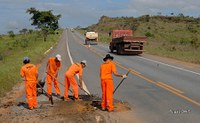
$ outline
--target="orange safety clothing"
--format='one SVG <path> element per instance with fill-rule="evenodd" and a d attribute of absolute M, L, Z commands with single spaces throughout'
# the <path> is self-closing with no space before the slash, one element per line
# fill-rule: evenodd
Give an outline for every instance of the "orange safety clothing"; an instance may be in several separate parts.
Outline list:
<path fill-rule="evenodd" d="M 28 104 L 28 106 L 31 110 L 32 109 L 37 107 L 37 92 L 36 88 L 37 82 L 38 70 L 36 66 L 32 64 L 26 64 L 21 68 L 20 75 L 23 77 L 25 77 L 25 81 L 26 95 L 27 100 Z"/>
<path fill-rule="evenodd" d="M 51 75 L 47 74 L 46 78 L 47 82 L 47 91 L 49 95 L 52 95 L 52 82 L 53 82 L 55 90 L 55 91 L 59 96 L 60 94 L 59 82 L 57 81 L 58 77 L 54 77 L 54 79 Z"/>
<path fill-rule="evenodd" d="M 80 76 L 82 76 L 82 73 L 83 69 L 81 65 L 82 64 L 76 63 L 74 64 L 72 64 L 69 68 L 65 74 L 65 87 L 64 98 L 67 99 L 68 97 L 68 91 L 71 84 L 74 95 L 75 98 L 78 98 L 78 85 L 74 76 L 77 74 Z"/>
<path fill-rule="evenodd" d="M 115 72 L 116 72 L 116 68 L 114 63 L 111 61 L 108 63 L 103 63 L 101 66 L 100 71 L 100 75 L 101 79 L 112 79 L 112 73 Z"/>
<path fill-rule="evenodd" d="M 47 65 L 47 72 L 48 72 L 46 77 L 47 83 L 47 91 L 50 96 L 52 93 L 52 82 L 54 83 L 54 87 L 57 94 L 60 95 L 59 81 L 58 83 L 57 78 L 58 80 L 57 72 L 61 67 L 61 62 L 59 61 L 54 60 L 57 58 L 51 57 L 53 58 L 49 58 Z"/>
<path fill-rule="evenodd" d="M 59 61 L 55 61 L 56 58 L 52 57 L 50 59 L 49 57 L 48 64 L 47 62 L 48 66 L 47 70 L 48 68 L 47 72 L 54 75 L 55 73 L 56 75 L 57 69 L 58 71 L 61 67 L 61 62 Z"/>
<path fill-rule="evenodd" d="M 101 80 L 102 94 L 102 98 L 101 107 L 104 109 L 108 108 L 109 112 L 110 111 L 114 110 L 113 101 L 113 95 L 114 87 L 113 80 L 111 79 L 103 79 L 105 80 Z"/>
<path fill-rule="evenodd" d="M 116 70 L 115 64 L 111 61 L 107 63 L 103 63 L 100 68 L 100 74 L 101 82 L 102 94 L 102 98 L 101 107 L 104 109 L 108 108 L 109 112 L 110 111 L 114 110 L 113 101 L 113 96 L 114 86 L 112 77 L 112 73 L 117 71 Z"/>

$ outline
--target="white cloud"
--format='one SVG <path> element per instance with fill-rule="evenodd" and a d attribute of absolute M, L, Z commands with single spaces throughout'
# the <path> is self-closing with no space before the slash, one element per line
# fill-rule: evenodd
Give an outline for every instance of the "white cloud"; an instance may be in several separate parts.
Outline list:
<path fill-rule="evenodd" d="M 139 16 L 148 14 L 155 15 L 160 12 L 164 15 L 172 13 L 176 14 L 183 13 L 184 15 L 188 15 L 198 17 L 200 16 L 200 1 L 196 0 L 176 0 L 178 1 L 172 0 L 103 0 L 99 1 L 89 0 L 69 0 L 63 1 L 49 0 L 42 1 L 44 0 L 0 0 L 0 13 L 1 17 L 0 22 L 3 25 L 8 25 L 4 28 L 15 28 L 15 26 L 19 26 L 16 28 L 30 27 L 30 20 L 29 22 L 30 15 L 25 13 L 27 8 L 34 7 L 40 10 L 53 10 L 53 14 L 61 14 L 62 16 L 59 22 L 62 27 L 69 26 L 87 26 L 96 23 L 102 15 L 114 17 L 119 16 Z M 0 28 L 0 33 L 6 29 Z M 12 21 L 14 17 L 15 21 Z"/>
<path fill-rule="evenodd" d="M 137 0 L 130 0 L 130 3 L 128 7 L 130 12 L 131 10 L 136 11 L 137 11 L 137 13 L 141 15 L 144 14 L 156 14 L 156 12 L 164 12 L 164 14 L 167 10 L 169 12 L 171 10 L 173 12 L 189 14 L 193 13 L 193 15 L 199 16 L 197 15 L 199 14 L 194 12 L 199 12 L 200 10 L 199 5 L 200 7 L 200 1 L 194 0 L 176 0 L 178 1 L 170 0 Z"/>
<path fill-rule="evenodd" d="M 16 21 L 9 21 L 7 27 L 7 28 L 12 30 L 13 29 L 17 29 L 19 27 L 19 23 Z"/>

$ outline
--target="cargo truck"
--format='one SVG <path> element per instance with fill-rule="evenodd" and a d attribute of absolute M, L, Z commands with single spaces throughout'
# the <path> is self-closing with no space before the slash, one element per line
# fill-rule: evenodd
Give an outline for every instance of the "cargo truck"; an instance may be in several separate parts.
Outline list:
<path fill-rule="evenodd" d="M 113 50 L 115 50 L 117 54 L 132 54 L 137 55 L 142 54 L 144 50 L 143 49 L 144 44 L 147 40 L 147 37 L 143 36 L 144 37 L 137 37 L 133 36 L 133 31 L 131 30 L 113 30 L 111 33 L 112 37 L 112 41 L 110 43 L 109 48 L 112 53 L 115 51 Z"/>
<path fill-rule="evenodd" d="M 98 44 L 98 33 L 94 32 L 86 32 L 85 37 L 85 42 L 86 46 L 88 44 Z"/>

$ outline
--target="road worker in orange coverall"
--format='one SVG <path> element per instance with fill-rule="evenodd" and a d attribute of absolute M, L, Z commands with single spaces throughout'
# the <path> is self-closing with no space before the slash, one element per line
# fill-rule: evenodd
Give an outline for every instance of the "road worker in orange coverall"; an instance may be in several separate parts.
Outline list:
<path fill-rule="evenodd" d="M 76 100 L 74 101 L 79 100 L 78 93 L 78 85 L 75 78 L 74 77 L 77 73 L 79 76 L 79 80 L 81 89 L 83 88 L 82 81 L 82 74 L 83 68 L 85 68 L 87 64 L 86 65 L 86 60 L 84 60 L 79 63 L 72 64 L 69 68 L 65 74 L 65 87 L 66 85 L 64 95 L 64 100 L 67 101 L 69 100 L 68 95 L 68 91 L 71 84 L 74 95 L 74 100 Z"/>
<path fill-rule="evenodd" d="M 47 93 L 50 95 L 52 95 L 52 82 L 54 83 L 54 87 L 58 97 L 59 96 L 60 96 L 59 82 L 57 81 L 58 77 L 58 71 L 61 67 L 61 55 L 57 54 L 56 57 L 53 57 L 49 58 L 46 68 L 46 72 L 47 74 L 46 78 L 47 82 Z"/>
<path fill-rule="evenodd" d="M 109 54 L 108 53 L 104 59 L 103 58 L 104 63 L 102 65 L 101 63 L 100 72 L 101 83 L 102 93 L 102 99 L 101 106 L 102 110 L 106 110 L 106 109 L 110 112 L 114 111 L 113 100 L 113 96 L 114 86 L 113 82 L 112 73 L 116 76 L 125 78 L 128 76 L 119 74 L 116 71 L 116 67 L 114 63 L 111 61 L 115 58 Z"/>
<path fill-rule="evenodd" d="M 27 100 L 28 104 L 28 107 L 31 111 L 33 108 L 37 108 L 37 94 L 36 87 L 38 79 L 38 70 L 36 66 L 32 64 L 30 64 L 30 59 L 28 57 L 24 57 L 23 63 L 26 65 L 22 66 L 20 73 L 21 77 L 23 77 L 24 81 L 25 81 L 26 95 Z"/>

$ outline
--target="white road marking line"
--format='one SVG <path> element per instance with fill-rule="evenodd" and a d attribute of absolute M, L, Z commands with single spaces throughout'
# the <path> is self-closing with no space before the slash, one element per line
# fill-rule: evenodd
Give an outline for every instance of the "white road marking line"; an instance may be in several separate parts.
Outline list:
<path fill-rule="evenodd" d="M 164 63 L 157 61 L 146 58 L 142 57 L 139 57 L 139 58 L 147 60 L 153 62 L 165 65 L 173 68 L 178 69 L 183 71 L 192 73 L 200 76 L 200 73 L 189 70 L 188 70 L 184 68 L 178 67 Z M 107 46 L 101 45 L 98 46 L 105 47 Z"/>
<path fill-rule="evenodd" d="M 46 50 L 44 54 L 46 55 L 49 51 L 53 49 L 53 47 L 50 47 L 47 51 Z"/>
<path fill-rule="evenodd" d="M 142 57 L 140 57 L 138 58 L 144 59 L 148 61 L 154 62 L 160 64 L 173 68 L 187 72 L 189 72 L 200 76 L 200 73 L 199 73 L 189 70 L 179 67 L 178 67 L 164 63 L 157 61 L 146 58 Z"/>
<path fill-rule="evenodd" d="M 69 40 L 67 35 L 67 31 L 66 31 L 66 36 L 67 36 L 66 41 L 67 43 L 66 43 L 66 46 L 67 46 L 68 57 L 69 56 L 71 64 L 74 64 L 72 57 L 71 57 L 71 54 L 69 48 L 68 40 Z M 85 92 L 86 95 L 87 93 L 90 94 L 89 90 L 87 88 L 83 80 L 83 89 L 86 91 L 87 91 Z M 79 76 L 76 74 L 76 77 L 79 79 Z M 86 93 L 86 92 L 88 92 Z"/>

